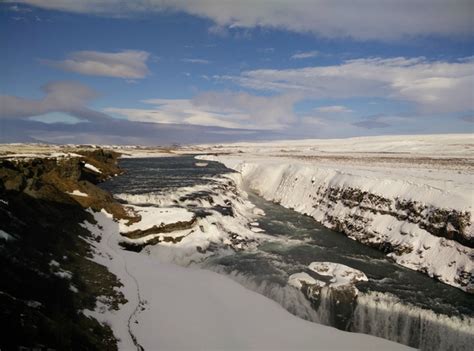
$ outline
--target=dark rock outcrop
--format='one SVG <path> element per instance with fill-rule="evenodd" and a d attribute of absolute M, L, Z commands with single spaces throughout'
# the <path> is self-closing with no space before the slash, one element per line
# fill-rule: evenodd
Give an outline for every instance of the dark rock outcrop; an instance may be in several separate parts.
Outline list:
<path fill-rule="evenodd" d="M 111 329 L 84 315 L 81 311 L 94 308 L 98 296 L 106 295 L 114 309 L 124 302 L 124 296 L 115 289 L 122 284 L 106 268 L 91 261 L 90 247 L 85 238 L 93 239 L 88 231 L 79 224 L 85 221 L 94 222 L 93 218 L 84 208 L 98 210 L 105 208 L 119 218 L 126 218 L 125 210 L 107 193 L 94 184 L 120 172 L 115 163 L 117 155 L 106 151 L 96 150 L 79 157 L 61 158 L 43 158 L 23 160 L 0 160 L 0 229 L 14 237 L 14 240 L 0 240 L 0 322 L 2 326 L 2 336 L 0 346 L 2 350 L 29 348 L 64 350 L 116 350 L 116 342 Z M 86 162 L 100 169 L 102 173 L 92 172 L 85 166 Z M 76 196 L 71 194 L 76 189 L 88 196 Z"/>

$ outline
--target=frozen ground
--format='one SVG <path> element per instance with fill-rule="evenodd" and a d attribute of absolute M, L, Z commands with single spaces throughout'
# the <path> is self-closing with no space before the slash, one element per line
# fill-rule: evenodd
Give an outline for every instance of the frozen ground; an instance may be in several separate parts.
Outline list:
<path fill-rule="evenodd" d="M 344 232 L 351 238 L 386 251 L 399 264 L 421 271 L 446 283 L 473 292 L 474 284 L 473 216 L 474 136 L 469 134 L 458 135 L 395 136 L 326 140 L 283 141 L 262 143 L 245 143 L 222 145 L 206 145 L 190 148 L 188 152 L 197 152 L 211 154 L 200 158 L 219 161 L 241 173 L 245 185 L 267 199 L 311 216 L 328 227 Z"/>
<path fill-rule="evenodd" d="M 95 311 L 84 312 L 111 326 L 119 341 L 119 349 L 128 350 L 143 348 L 147 350 L 161 349 L 166 350 L 363 350 L 371 349 L 384 350 L 402 350 L 408 347 L 367 335 L 343 332 L 332 328 L 305 321 L 290 314 L 274 302 L 258 294 L 248 290 L 228 278 L 213 272 L 190 268 L 184 268 L 168 263 L 161 263 L 152 256 L 122 250 L 119 246 L 119 225 L 105 211 L 93 214 L 98 224 L 87 223 L 83 224 L 96 236 L 97 241 L 90 241 L 95 248 L 94 261 L 107 266 L 111 272 L 117 275 L 124 285 L 121 289 L 128 301 L 118 310 L 109 310 L 106 298 L 99 302 Z"/>
<path fill-rule="evenodd" d="M 131 158 L 161 157 L 176 156 L 175 148 L 163 147 L 147 147 L 135 146 L 113 145 L 80 145 L 72 144 L 62 145 L 31 143 L 15 143 L 1 144 L 0 142 L 0 159 L 5 158 L 12 159 L 10 158 L 22 159 L 48 157 L 48 158 L 57 157 L 71 157 L 73 156 L 80 157 L 80 155 L 74 153 L 74 151 L 89 151 L 100 148 L 112 150 L 121 153 L 123 158 Z"/>

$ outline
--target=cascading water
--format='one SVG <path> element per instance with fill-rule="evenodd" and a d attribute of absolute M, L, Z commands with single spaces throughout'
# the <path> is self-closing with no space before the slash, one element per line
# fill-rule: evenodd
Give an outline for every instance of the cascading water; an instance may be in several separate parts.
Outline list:
<path fill-rule="evenodd" d="M 474 343 L 474 319 L 468 317 L 462 318 L 436 314 L 432 311 L 418 308 L 409 304 L 405 304 L 393 295 L 376 292 L 359 295 L 357 306 L 354 312 L 352 331 L 374 335 L 380 337 L 425 350 L 471 350 Z"/>
<path fill-rule="evenodd" d="M 227 275 L 249 289 L 271 298 L 292 313 L 307 320 L 334 326 L 346 330 L 374 335 L 426 350 L 470 350 L 474 340 L 474 297 L 455 288 L 435 281 L 421 274 L 396 265 L 379 252 L 323 227 L 310 218 L 269 202 L 250 193 L 250 200 L 266 213 L 259 221 L 259 226 L 275 239 L 261 244 L 256 250 L 234 252 L 219 256 L 219 251 L 200 265 L 205 268 Z M 211 184 L 216 184 L 214 178 L 230 171 L 218 163 L 209 162 L 207 167 L 196 167 L 192 156 L 161 159 L 130 159 L 122 161 L 121 166 L 127 170 L 126 174 L 104 185 L 125 201 L 139 202 L 156 205 L 182 205 L 179 199 L 190 198 L 182 186 L 193 187 L 192 199 L 198 202 L 209 202 L 213 195 L 205 189 Z M 358 293 L 355 303 L 350 304 L 329 288 L 324 288 L 315 296 L 308 296 L 288 283 L 289 275 L 307 270 L 307 266 L 314 261 L 325 261 L 343 264 L 361 271 L 367 275 L 369 281 L 356 283 Z M 169 194 L 170 203 L 156 194 Z"/>

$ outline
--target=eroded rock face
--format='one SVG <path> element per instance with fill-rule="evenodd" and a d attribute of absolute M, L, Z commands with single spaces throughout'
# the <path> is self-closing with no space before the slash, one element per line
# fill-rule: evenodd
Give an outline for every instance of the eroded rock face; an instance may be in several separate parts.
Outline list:
<path fill-rule="evenodd" d="M 313 207 L 318 214 L 318 218 L 325 226 L 340 232 L 364 244 L 375 248 L 383 252 L 400 264 L 424 273 L 433 278 L 452 285 L 457 286 L 470 293 L 474 293 L 474 273 L 471 267 L 474 260 L 474 238 L 471 233 L 472 227 L 470 213 L 449 209 L 438 208 L 412 200 L 406 200 L 398 198 L 390 200 L 382 197 L 355 189 L 329 188 L 326 193 L 321 186 L 316 195 L 312 197 L 314 203 Z"/>
<path fill-rule="evenodd" d="M 84 152 L 84 157 L 54 158 L 42 158 L 22 160 L 0 160 L 0 191 L 7 191 L 22 192 L 33 198 L 67 204 L 79 204 L 84 208 L 91 208 L 97 211 L 105 209 L 117 218 L 127 218 L 127 214 L 122 207 L 109 193 L 97 187 L 96 184 L 121 172 L 116 164 L 118 154 L 102 150 Z M 92 171 L 87 165 L 94 165 L 101 173 Z M 77 191 L 87 196 L 75 196 L 73 191 Z"/>
<path fill-rule="evenodd" d="M 456 241 L 468 247 L 474 247 L 474 237 L 470 232 L 471 222 L 470 213 L 449 209 L 438 208 L 415 201 L 398 198 L 393 200 L 358 189 L 349 187 L 348 188 L 330 187 L 331 188 L 320 187 L 317 191 L 317 196 L 313 196 L 314 202 L 313 207 L 325 206 L 330 208 L 339 203 L 351 209 L 355 208 L 375 214 L 389 215 L 402 221 L 416 224 L 421 228 L 433 235 Z M 358 220 L 362 219 L 354 214 L 351 221 L 340 222 L 340 218 L 328 216 L 328 221 L 333 223 L 338 230 L 351 234 L 361 228 L 354 227 L 354 223 L 360 222 L 361 225 L 366 224 Z"/>
<path fill-rule="evenodd" d="M 355 285 L 357 282 L 369 280 L 363 272 L 341 264 L 329 262 L 312 262 L 308 267 L 308 271 L 294 274 L 289 277 L 289 284 L 302 291 L 316 310 L 332 311 L 330 313 L 326 313 L 329 324 L 344 330 L 349 330 L 349 324 L 353 319 L 353 314 L 357 301 L 358 291 Z"/>
<path fill-rule="evenodd" d="M 253 190 L 268 200 L 278 203 L 285 207 L 310 216 L 328 228 L 341 232 L 353 239 L 382 251 L 395 261 L 408 268 L 422 272 L 431 277 L 471 293 L 474 293 L 474 228 L 471 217 L 472 213 L 470 203 L 465 195 L 429 186 L 422 181 L 413 183 L 404 179 L 384 179 L 376 176 L 347 173 L 335 169 L 315 168 L 305 164 L 291 163 L 282 164 L 249 162 L 223 159 L 225 163 L 241 173 L 244 181 Z"/>

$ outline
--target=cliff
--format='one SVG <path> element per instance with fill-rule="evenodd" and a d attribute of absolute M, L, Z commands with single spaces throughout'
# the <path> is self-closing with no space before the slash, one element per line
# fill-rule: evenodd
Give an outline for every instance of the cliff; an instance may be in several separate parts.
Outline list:
<path fill-rule="evenodd" d="M 117 309 L 125 297 L 115 289 L 122 284 L 106 268 L 90 260 L 92 256 L 89 244 L 83 239 L 90 238 L 90 233 L 79 224 L 85 221 L 94 221 L 93 217 L 85 208 L 96 210 L 104 208 L 118 218 L 126 218 L 126 213 L 110 194 L 99 188 L 96 184 L 121 172 L 116 164 L 117 154 L 101 150 L 78 153 L 69 157 L 16 158 L 12 157 L 0 160 L 0 249 L 0 299 L 1 303 L 0 316 L 2 327 L 1 349 L 18 349 L 18 347 L 85 350 L 116 350 L 116 341 L 109 327 L 99 324 L 96 320 L 87 317 L 80 311 L 94 308 L 97 296 L 108 296 Z"/>
<path fill-rule="evenodd" d="M 265 198 L 312 217 L 327 227 L 343 233 L 353 239 L 382 251 L 401 265 L 419 271 L 443 282 L 460 288 L 474 294 L 474 241 L 469 194 L 464 196 L 425 184 L 421 178 L 415 181 L 390 176 L 389 171 L 367 172 L 349 172 L 327 167 L 320 168 L 309 163 L 287 160 L 273 159 L 245 161 L 243 157 L 223 156 L 217 157 L 209 156 L 204 158 L 220 161 L 227 166 L 240 172 L 244 182 L 249 188 Z"/>

